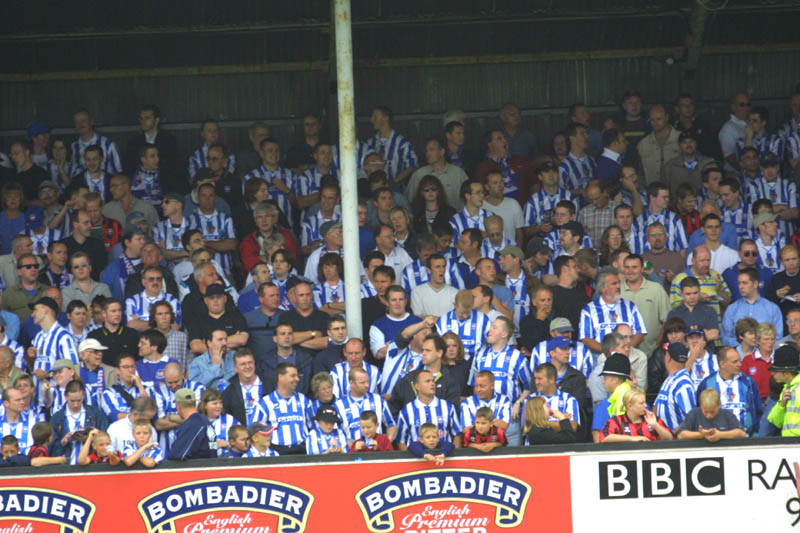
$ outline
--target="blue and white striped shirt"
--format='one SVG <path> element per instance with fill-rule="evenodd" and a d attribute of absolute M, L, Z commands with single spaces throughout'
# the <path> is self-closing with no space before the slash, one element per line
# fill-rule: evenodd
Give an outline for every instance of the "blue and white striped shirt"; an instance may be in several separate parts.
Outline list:
<path fill-rule="evenodd" d="M 335 206 L 332 218 L 328 219 L 324 218 L 321 211 L 319 211 L 305 218 L 302 224 L 301 233 L 301 246 L 307 246 L 316 241 L 320 241 L 321 237 L 319 231 L 323 223 L 330 221 L 341 221 L 340 205 Z"/>
<path fill-rule="evenodd" d="M 208 167 L 207 159 L 207 155 L 209 147 L 204 144 L 190 155 L 188 166 L 188 173 L 191 180 L 193 181 L 199 169 Z M 230 153 L 227 160 L 226 170 L 231 173 L 235 173 L 236 162 L 236 158 L 234 154 Z"/>
<path fill-rule="evenodd" d="M 255 457 L 272 457 L 279 456 L 279 453 L 271 448 L 267 447 L 263 453 L 258 450 L 252 445 L 249 450 L 242 455 L 242 457 L 252 458 Z"/>
<path fill-rule="evenodd" d="M 560 228 L 555 228 L 545 235 L 544 240 L 547 245 L 556 253 L 560 252 L 563 249 L 560 242 Z M 585 234 L 582 241 L 582 248 L 592 249 L 592 244 L 589 234 Z"/>
<path fill-rule="evenodd" d="M 306 414 L 310 406 L 310 402 L 303 394 L 296 392 L 288 398 L 282 397 L 277 390 L 262 398 L 258 405 L 258 410 L 265 414 L 263 420 L 278 428 L 272 433 L 272 443 L 283 446 L 294 446 L 304 442 L 307 437 L 310 426 L 309 422 L 306 418 Z"/>
<path fill-rule="evenodd" d="M 360 398 L 354 398 L 348 394 L 343 397 L 336 400 L 334 407 L 339 415 L 343 422 L 341 427 L 351 442 L 359 439 L 362 435 L 360 427 L 360 415 L 366 411 L 371 411 L 375 412 L 378 420 L 378 433 L 382 433 L 384 424 L 387 428 L 394 427 L 396 424 L 386 401 L 378 393 L 368 393 Z"/>
<path fill-rule="evenodd" d="M 690 372 L 690 375 L 694 383 L 695 390 L 703 380 L 709 376 L 719 371 L 719 367 L 716 356 L 711 354 L 706 351 L 703 357 L 696 360 Z"/>
<path fill-rule="evenodd" d="M 591 351 L 582 343 L 578 341 L 571 341 L 570 348 L 569 365 L 583 374 L 587 380 L 593 368 L 593 359 Z M 531 350 L 530 365 L 532 373 L 540 365 L 544 363 L 551 362 L 552 358 L 547 350 L 547 341 L 542 341 Z"/>
<path fill-rule="evenodd" d="M 264 421 L 265 413 L 259 409 L 259 402 L 263 393 L 263 385 L 257 376 L 255 380 L 251 385 L 245 385 L 240 382 L 240 386 L 247 420 L 246 425 L 248 426 L 256 421 Z"/>
<path fill-rule="evenodd" d="M 566 188 L 562 187 L 558 187 L 556 193 L 551 195 L 543 188 L 537 192 L 533 193 L 525 205 L 524 212 L 524 219 L 527 226 L 536 226 L 542 223 L 543 218 L 546 213 L 553 210 L 560 201 L 565 200 L 571 201 L 575 204 L 577 210 L 577 204 L 571 192 Z"/>
<path fill-rule="evenodd" d="M 46 254 L 49 243 L 61 240 L 62 236 L 60 230 L 47 228 L 42 234 L 37 234 L 31 229 L 26 229 L 21 233 L 30 237 L 33 242 L 33 254 L 42 255 Z"/>
<path fill-rule="evenodd" d="M 485 218 L 494 214 L 493 212 L 489 211 L 484 208 L 480 208 L 478 214 L 475 216 L 471 216 L 467 211 L 465 208 L 451 217 L 450 224 L 454 230 L 453 242 L 457 242 L 461 234 L 467 229 L 475 228 L 484 231 L 485 229 Z"/>
<path fill-rule="evenodd" d="M 527 361 L 520 351 L 508 345 L 499 352 L 495 352 L 487 345 L 478 350 L 473 359 L 468 384 L 473 387 L 476 374 L 481 371 L 490 371 L 495 377 L 494 384 L 495 392 L 507 396 L 512 402 L 516 402 L 524 390 L 530 390 L 531 384 L 531 371 Z"/>
<path fill-rule="evenodd" d="M 26 456 L 29 449 L 33 444 L 32 428 L 38 421 L 32 416 L 30 410 L 20 413 L 18 422 L 14 423 L 10 423 L 5 412 L 0 415 L 0 433 L 4 436 L 12 435 L 16 437 L 18 442 L 20 453 Z"/>
<path fill-rule="evenodd" d="M 73 338 L 69 331 L 56 322 L 55 322 L 47 332 L 43 329 L 38 332 L 32 341 L 32 345 L 36 347 L 37 353 L 34 365 L 34 370 L 42 369 L 47 371 L 51 370 L 53 364 L 60 359 L 70 359 L 76 366 L 80 364 L 75 343 Z"/>
<path fill-rule="evenodd" d="M 347 360 L 334 365 L 330 372 L 331 379 L 333 380 L 333 393 L 336 398 L 350 394 L 349 373 L 351 368 Z M 380 382 L 380 370 L 375 366 L 363 360 L 362 367 L 369 375 L 369 393 L 377 392 Z"/>
<path fill-rule="evenodd" d="M 238 424 L 238 422 L 231 414 L 223 413 L 213 421 L 209 421 L 211 426 L 214 430 L 216 435 L 216 439 L 219 440 L 229 441 L 228 432 L 232 426 Z M 217 453 L 220 457 L 228 453 L 229 448 L 218 448 Z"/>
<path fill-rule="evenodd" d="M 367 148 L 372 152 L 380 153 L 384 159 L 387 176 L 390 181 L 408 168 L 417 167 L 418 163 L 417 157 L 411 143 L 398 133 L 393 130 L 388 138 L 384 139 L 377 133 L 373 137 L 366 141 Z"/>
<path fill-rule="evenodd" d="M 153 232 L 154 240 L 167 251 L 185 251 L 181 240 L 184 233 L 190 229 L 188 220 L 184 218 L 179 227 L 175 228 L 169 219 L 162 220 L 157 225 L 153 227 Z"/>
<path fill-rule="evenodd" d="M 126 318 L 129 321 L 137 317 L 139 320 L 148 321 L 150 317 L 150 309 L 153 304 L 159 301 L 164 300 L 170 304 L 175 314 L 176 319 L 176 323 L 181 324 L 181 306 L 176 297 L 166 292 L 162 292 L 151 298 L 146 295 L 146 291 L 143 291 L 128 298 L 125 300 Z"/>
<path fill-rule="evenodd" d="M 480 248 L 482 256 L 488 258 L 495 260 L 501 250 L 508 246 L 517 246 L 517 243 L 505 237 L 504 236 L 500 244 L 496 246 L 492 244 L 488 237 L 483 240 Z"/>
<path fill-rule="evenodd" d="M 788 158 L 790 161 L 799 157 L 800 157 L 800 133 L 795 132 L 785 138 L 786 146 L 786 150 L 788 154 Z"/>
<path fill-rule="evenodd" d="M 738 208 L 734 209 L 730 209 L 723 205 L 721 208 L 721 217 L 724 222 L 732 224 L 736 227 L 737 236 L 739 240 L 749 238 L 752 230 L 752 216 L 751 205 L 740 199 Z"/>
<path fill-rule="evenodd" d="M 356 161 L 357 169 L 362 169 L 366 156 L 373 152 L 368 145 L 368 144 L 357 139 L 356 142 Z M 338 148 L 338 144 L 333 144 L 331 147 L 333 161 L 333 165 L 338 171 L 341 169 Z"/>
<path fill-rule="evenodd" d="M 784 269 L 780 257 L 780 251 L 785 245 L 785 241 L 782 237 L 781 233 L 779 232 L 778 236 L 774 238 L 771 245 L 767 246 L 763 241 L 761 237 L 757 236 L 755 240 L 759 255 L 759 263 L 764 267 L 772 271 L 774 274 Z"/>
<path fill-rule="evenodd" d="M 687 369 L 682 369 L 667 377 L 663 383 L 654 404 L 657 416 L 663 420 L 668 429 L 673 430 L 677 428 L 687 415 L 689 411 L 696 406 L 694 383 Z"/>
<path fill-rule="evenodd" d="M 115 174 L 122 171 L 122 165 L 118 147 L 113 141 L 101 134 L 95 133 L 92 138 L 84 142 L 80 138 L 71 144 L 71 151 L 72 155 L 71 159 L 72 163 L 81 167 L 85 168 L 86 166 L 84 155 L 87 147 L 94 145 L 99 145 L 103 152 L 104 157 L 103 164 L 103 170 L 109 174 Z"/>
<path fill-rule="evenodd" d="M 684 227 L 679 217 L 671 211 L 665 210 L 658 214 L 654 214 L 648 208 L 634 220 L 633 226 L 640 232 L 645 235 L 648 226 L 655 222 L 659 222 L 663 224 L 666 230 L 667 236 L 667 249 L 677 252 L 688 248 L 688 241 L 686 236 Z"/>
<path fill-rule="evenodd" d="M 430 404 L 425 404 L 418 398 L 409 403 L 400 411 L 398 420 L 397 441 L 407 446 L 419 439 L 419 427 L 425 423 L 432 423 L 438 426 L 440 439 L 443 438 L 451 443 L 454 437 L 461 433 L 460 419 L 454 406 L 446 401 L 434 396 Z"/>
<path fill-rule="evenodd" d="M 402 284 L 407 294 L 410 295 L 412 290 L 418 286 L 430 282 L 430 277 L 427 268 L 420 259 L 416 259 L 403 269 Z"/>
<path fill-rule="evenodd" d="M 393 340 L 388 347 L 381 374 L 380 391 L 381 395 L 391 394 L 400 380 L 409 373 L 421 365 L 422 355 L 414 352 L 408 347 L 401 350 Z"/>
<path fill-rule="evenodd" d="M 246 182 L 253 178 L 260 178 L 265 180 L 269 187 L 269 193 L 270 197 L 278 206 L 281 211 L 286 217 L 291 226 L 293 222 L 292 208 L 289 195 L 273 186 L 274 180 L 279 179 L 287 187 L 289 191 L 294 191 L 295 187 L 294 183 L 296 178 L 292 171 L 278 166 L 274 171 L 270 171 L 266 166 L 262 165 L 244 176 L 242 183 L 243 191 Z"/>
<path fill-rule="evenodd" d="M 770 134 L 766 133 L 763 137 L 752 139 L 752 147 L 757 150 L 759 157 L 763 157 L 766 153 L 772 153 L 778 156 L 778 159 L 783 159 L 785 143 L 785 138 L 778 134 Z M 737 158 L 741 158 L 742 152 L 745 146 L 745 139 L 741 137 L 736 142 L 736 150 Z"/>
<path fill-rule="evenodd" d="M 785 139 L 787 139 L 793 135 L 797 135 L 800 136 L 800 124 L 792 117 L 788 122 L 784 123 L 779 129 L 778 134 Z"/>
<path fill-rule="evenodd" d="M 589 303 L 581 310 L 578 339 L 588 338 L 600 342 L 620 324 L 626 324 L 630 326 L 634 335 L 647 333 L 646 325 L 635 303 L 626 299 L 620 298 L 612 305 L 607 304 L 602 297 L 598 300 Z"/>
<path fill-rule="evenodd" d="M 157 464 L 163 462 L 166 458 L 165 451 L 159 446 L 157 445 L 142 452 L 141 457 L 145 457 L 152 458 Z M 123 448 L 122 453 L 123 458 L 133 455 L 140 448 L 134 444 L 133 446 L 129 445 L 125 445 Z"/>
<path fill-rule="evenodd" d="M 646 232 L 639 231 L 637 228 L 632 226 L 631 229 L 631 233 L 626 240 L 630 251 L 635 254 L 641 254 L 650 250 L 650 246 L 646 238 Z"/>
<path fill-rule="evenodd" d="M 501 420 L 511 424 L 511 402 L 507 396 L 495 392 L 492 397 L 488 402 L 480 399 L 476 394 L 467 398 L 461 403 L 460 414 L 461 416 L 460 421 L 462 430 L 474 425 L 476 411 L 483 407 L 490 407 L 493 411 L 495 420 Z"/>
<path fill-rule="evenodd" d="M 81 175 L 82 179 L 86 184 L 90 192 L 96 192 L 100 194 L 105 202 L 111 199 L 109 185 L 110 179 L 110 175 L 101 171 L 99 179 L 93 179 L 90 175 L 88 170 Z"/>
<path fill-rule="evenodd" d="M 51 384 L 50 392 L 51 400 L 49 406 L 45 402 L 44 393 L 40 390 L 38 393 L 39 402 L 42 409 L 51 414 L 54 414 L 66 406 L 66 384 L 62 387 L 57 386 L 53 380 L 50 380 Z M 94 405 L 95 401 L 88 385 L 84 385 L 84 391 L 85 395 L 84 404 L 89 405 Z M 42 383 L 40 382 L 40 387 Z"/>
<path fill-rule="evenodd" d="M 369 279 L 361 284 L 360 295 L 362 299 L 366 299 L 377 295 L 377 290 Z"/>
<path fill-rule="evenodd" d="M 320 191 L 322 177 L 326 175 L 321 172 L 317 167 L 311 167 L 301 174 L 295 176 L 292 191 L 298 197 L 306 196 L 317 193 Z M 311 208 L 303 208 L 301 215 L 301 220 L 305 220 Z M 335 167 L 331 166 L 327 175 L 337 176 L 337 172 Z"/>
<path fill-rule="evenodd" d="M 751 200 L 762 198 L 769 199 L 775 205 L 785 205 L 789 208 L 794 208 L 798 207 L 798 200 L 796 184 L 789 180 L 783 178 L 779 178 L 773 182 L 769 182 L 763 177 L 753 181 L 748 187 L 747 196 Z M 778 219 L 777 221 L 779 229 L 786 235 L 793 235 L 795 228 L 794 221 Z"/>
<path fill-rule="evenodd" d="M 515 279 L 507 274 L 505 281 L 505 286 L 511 291 L 513 307 L 513 320 L 516 327 L 519 331 L 520 321 L 529 314 L 531 305 L 530 298 L 528 294 L 527 279 L 523 272 L 520 277 Z"/>
<path fill-rule="evenodd" d="M 154 172 L 146 170 L 140 166 L 136 172 L 131 177 L 131 191 L 135 197 L 139 198 L 149 203 L 155 207 L 161 206 L 163 199 L 163 191 L 160 179 L 160 172 L 157 168 Z"/>
<path fill-rule="evenodd" d="M 560 163 L 558 168 L 561 186 L 570 190 L 579 189 L 585 189 L 589 181 L 595 176 L 597 165 L 594 159 L 586 154 L 583 158 L 579 158 L 570 152 L 566 158 Z"/>
<path fill-rule="evenodd" d="M 343 302 L 345 298 L 344 289 L 344 283 L 341 279 L 334 287 L 330 285 L 326 282 L 322 282 L 313 286 L 313 296 L 314 306 L 318 309 L 328 303 L 334 303 Z"/>
<path fill-rule="evenodd" d="M 208 215 L 203 214 L 199 209 L 189 216 L 188 221 L 188 225 L 189 229 L 197 229 L 201 231 L 206 241 L 219 241 L 229 239 L 235 239 L 236 235 L 232 218 L 225 214 L 215 210 L 212 214 Z M 222 267 L 225 274 L 230 274 L 232 270 L 232 260 L 229 253 L 215 252 L 213 257 L 217 260 Z"/>
<path fill-rule="evenodd" d="M 535 391 L 532 391 L 526 401 L 536 396 L 543 397 L 551 410 L 557 410 L 567 415 L 571 415 L 570 419 L 580 425 L 582 423 L 578 401 L 574 396 L 558 388 L 552 396 L 548 396 Z M 551 415 L 548 421 L 558 421 L 555 417 Z M 525 405 L 523 404 L 521 411 L 524 413 Z"/>
<path fill-rule="evenodd" d="M 340 447 L 345 454 L 348 450 L 348 444 L 346 434 L 340 429 L 334 428 L 330 433 L 326 433 L 318 428 L 313 428 L 309 433 L 306 443 L 306 453 L 309 455 L 321 455 L 331 448 Z"/>
<path fill-rule="evenodd" d="M 85 419 L 86 415 L 86 410 L 82 406 L 80 412 L 75 416 L 69 409 L 65 409 L 65 419 L 67 432 L 81 431 L 86 429 L 86 423 Z M 81 443 L 71 440 L 66 447 L 66 456 L 70 465 L 74 465 L 78 464 L 78 458 L 81 447 Z M 54 413 L 57 411 L 52 411 L 50 412 Z"/>
<path fill-rule="evenodd" d="M 109 423 L 112 423 L 118 419 L 120 414 L 125 414 L 130 413 L 130 406 L 122 395 L 113 387 L 103 389 L 100 405 L 109 420 Z M 120 381 L 117 385 L 122 388 L 135 399 L 140 396 L 139 389 L 134 385 L 127 389 Z"/>
<path fill-rule="evenodd" d="M 177 414 L 177 407 L 175 403 L 175 392 L 181 388 L 187 388 L 191 389 L 199 400 L 205 390 L 205 385 L 185 379 L 183 384 L 174 391 L 168 387 L 165 383 L 158 383 L 149 389 L 150 396 L 156 401 L 157 409 L 157 418 L 163 418 L 170 414 Z M 170 449 L 174 442 L 177 436 L 177 428 L 158 432 L 160 446 L 169 454 Z"/>
<path fill-rule="evenodd" d="M 470 315 L 467 319 L 462 320 L 457 317 L 455 308 L 445 315 L 439 318 L 436 323 L 436 329 L 439 336 L 443 335 L 448 332 L 455 332 L 463 342 L 465 353 L 465 358 L 469 360 L 473 357 L 478 349 L 485 343 L 486 335 L 490 325 L 490 321 L 487 315 L 476 310 L 472 310 Z"/>

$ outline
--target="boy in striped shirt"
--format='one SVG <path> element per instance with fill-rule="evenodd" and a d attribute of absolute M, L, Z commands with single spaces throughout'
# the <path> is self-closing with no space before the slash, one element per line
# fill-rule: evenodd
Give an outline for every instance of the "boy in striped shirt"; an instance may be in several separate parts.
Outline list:
<path fill-rule="evenodd" d="M 230 216 L 216 210 L 215 205 L 217 196 L 214 185 L 206 182 L 198 187 L 198 209 L 188 217 L 188 229 L 197 229 L 203 232 L 204 243 L 206 247 L 214 251 L 214 258 L 223 268 L 225 274 L 230 274 L 233 267 L 230 253 L 237 249 L 237 241 L 232 219 Z"/>

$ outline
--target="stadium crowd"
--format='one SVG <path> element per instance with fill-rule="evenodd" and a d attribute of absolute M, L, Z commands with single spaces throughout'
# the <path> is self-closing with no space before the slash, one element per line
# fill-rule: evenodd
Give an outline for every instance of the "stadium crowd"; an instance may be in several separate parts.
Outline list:
<path fill-rule="evenodd" d="M 75 139 L 56 138 L 38 121 L 2 155 L 0 231 L 0 364 L 2 465 L 120 463 L 153 466 L 166 459 L 344 453 L 400 449 L 439 463 L 456 447 L 470 447 L 487 452 L 504 445 L 757 437 L 800 435 L 800 236 L 796 170 L 800 161 L 800 91 L 791 97 L 789 121 L 781 125 L 741 92 L 730 98 L 730 117 L 717 133 L 696 112 L 691 94 L 680 94 L 671 105 L 645 106 L 638 91 L 625 92 L 619 113 L 594 130 L 589 107 L 575 103 L 543 155 L 514 103 L 501 106 L 496 127 L 484 133 L 468 131 L 464 112 L 448 111 L 440 134 L 415 147 L 395 128 L 389 107 L 372 109 L 373 136 L 357 143 L 363 338 L 349 337 L 345 317 L 338 148 L 324 139 L 319 117 L 304 116 L 301 139 L 285 148 L 260 121 L 248 128 L 250 145 L 234 151 L 222 142 L 219 122 L 202 122 L 200 146 L 184 161 L 155 104 L 140 108 L 140 130 L 123 148 L 95 129 L 89 110 L 74 112 Z"/>

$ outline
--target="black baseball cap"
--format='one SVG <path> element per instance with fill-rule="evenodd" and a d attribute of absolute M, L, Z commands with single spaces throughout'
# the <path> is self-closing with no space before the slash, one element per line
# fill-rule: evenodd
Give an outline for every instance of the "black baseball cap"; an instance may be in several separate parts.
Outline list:
<path fill-rule="evenodd" d="M 207 287 L 206 291 L 205 296 L 208 297 L 226 294 L 225 289 L 223 285 L 218 283 L 214 283 Z"/>
<path fill-rule="evenodd" d="M 47 297 L 43 297 L 38 300 L 34 302 L 28 304 L 29 309 L 33 310 L 36 305 L 44 305 L 48 307 L 53 310 L 54 314 L 57 316 L 59 313 L 59 307 L 57 303 L 53 298 Z"/>
<path fill-rule="evenodd" d="M 330 406 L 321 406 L 318 410 L 314 418 L 319 421 L 323 421 L 338 424 L 342 423 L 342 421 L 336 410 Z"/>
<path fill-rule="evenodd" d="M 670 343 L 667 352 L 671 359 L 675 360 L 674 361 L 682 363 L 688 361 L 688 350 L 683 343 Z"/>

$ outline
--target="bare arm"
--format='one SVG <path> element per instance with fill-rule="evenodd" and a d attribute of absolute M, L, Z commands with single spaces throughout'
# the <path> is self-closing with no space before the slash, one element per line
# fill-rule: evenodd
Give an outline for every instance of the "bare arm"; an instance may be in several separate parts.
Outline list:
<path fill-rule="evenodd" d="M 249 339 L 249 333 L 245 332 L 236 332 L 236 333 L 228 337 L 227 344 L 228 349 L 235 349 L 240 347 L 246 345 Z"/>
<path fill-rule="evenodd" d="M 215 241 L 205 241 L 205 247 L 215 252 L 231 252 L 236 250 L 237 246 L 237 239 L 232 238 Z"/>
<path fill-rule="evenodd" d="M 635 347 L 638 347 L 645 338 L 645 334 L 634 334 L 631 340 L 631 344 Z"/>
<path fill-rule="evenodd" d="M 595 340 L 590 338 L 579 339 L 589 350 L 598 354 L 603 352 L 601 344 Z"/>

